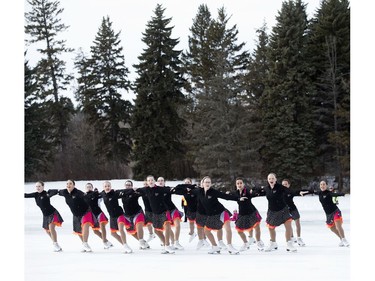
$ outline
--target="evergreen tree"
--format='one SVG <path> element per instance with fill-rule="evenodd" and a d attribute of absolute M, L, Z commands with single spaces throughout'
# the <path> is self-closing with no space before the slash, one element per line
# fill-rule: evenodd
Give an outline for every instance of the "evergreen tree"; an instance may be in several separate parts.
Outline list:
<path fill-rule="evenodd" d="M 282 2 L 281 10 L 276 18 L 277 22 L 270 35 L 268 59 L 270 63 L 269 75 L 264 93 L 261 99 L 261 108 L 264 128 L 263 132 L 264 144 L 260 151 L 264 160 L 264 174 L 275 171 L 279 176 L 290 178 L 302 185 L 312 174 L 314 166 L 314 134 L 312 121 L 310 100 L 312 91 L 308 73 L 308 63 L 306 59 L 306 35 L 308 23 L 304 5 L 301 0 L 291 1 Z"/>
<path fill-rule="evenodd" d="M 315 82 L 316 95 L 314 97 L 314 106 L 313 111 L 315 115 L 316 135 L 317 140 L 319 161 L 318 165 L 320 175 L 334 174 L 340 190 L 343 186 L 343 178 L 349 176 L 350 170 L 350 13 L 349 2 L 346 0 L 326 0 L 321 2 L 320 6 L 312 20 L 309 44 L 309 51 L 311 67 L 314 71 L 312 77 Z"/>
<path fill-rule="evenodd" d="M 212 53 L 209 44 L 208 31 L 212 23 L 211 14 L 206 4 L 201 4 L 198 8 L 198 12 L 196 16 L 193 20 L 193 24 L 190 29 L 191 33 L 188 37 L 189 47 L 189 51 L 182 53 L 182 57 L 184 72 L 186 75 L 188 83 L 186 83 L 188 96 L 192 102 L 191 106 L 189 107 L 192 112 L 196 104 L 196 96 L 203 95 L 206 90 L 206 83 L 214 74 L 214 61 L 212 58 Z"/>
<path fill-rule="evenodd" d="M 27 60 L 24 65 L 24 90 L 25 88 L 24 112 L 25 150 L 25 180 L 27 181 L 32 179 L 39 172 L 48 172 L 51 164 L 51 159 L 55 151 L 55 147 L 53 143 L 53 139 L 49 139 L 51 134 L 50 130 L 48 112 L 43 103 L 39 103 L 35 97 L 34 92 L 37 88 L 35 74 L 36 70 L 29 67 Z"/>
<path fill-rule="evenodd" d="M 138 76 L 135 82 L 135 91 L 137 95 L 135 101 L 135 107 L 131 126 L 134 140 L 134 178 L 143 180 L 149 173 L 171 179 L 175 176 L 174 164 L 184 155 L 185 151 L 181 141 L 184 131 L 185 121 L 180 117 L 181 106 L 184 106 L 185 98 L 181 91 L 184 81 L 182 77 L 180 55 L 181 51 L 175 50 L 178 40 L 171 38 L 172 27 L 168 27 L 172 18 L 164 18 L 164 9 L 159 3 L 154 10 L 155 14 L 148 23 L 142 40 L 147 46 L 139 57 L 139 64 L 134 65 Z"/>
<path fill-rule="evenodd" d="M 196 114 L 199 97 L 208 91 L 206 83 L 214 74 L 214 62 L 211 57 L 212 54 L 208 42 L 209 42 L 207 33 L 212 22 L 211 14 L 206 4 L 201 4 L 198 8 L 198 12 L 190 29 L 191 33 L 188 37 L 189 46 L 189 50 L 182 53 L 183 70 L 186 81 L 185 88 L 187 99 L 187 105 L 183 112 L 183 116 L 187 123 L 186 129 L 187 133 L 183 141 L 187 148 L 187 156 L 191 164 L 194 163 L 200 143 L 197 140 L 195 124 L 201 122 Z"/>
<path fill-rule="evenodd" d="M 31 10 L 25 13 L 25 32 L 29 37 L 25 40 L 29 44 L 35 44 L 39 47 L 38 52 L 43 56 L 35 67 L 36 87 L 30 94 L 35 97 L 29 97 L 31 102 L 37 106 L 43 109 L 44 116 L 48 116 L 42 125 L 40 120 L 35 114 L 25 116 L 29 125 L 40 126 L 34 130 L 44 129 L 44 134 L 48 134 L 43 138 L 48 140 L 49 146 L 55 146 L 58 151 L 64 154 L 65 150 L 65 145 L 63 140 L 67 134 L 67 128 L 71 115 L 74 111 L 73 105 L 70 99 L 63 96 L 63 91 L 65 91 L 72 77 L 68 74 L 66 74 L 65 63 L 61 58 L 64 53 L 68 53 L 73 50 L 65 46 L 65 40 L 60 39 L 59 35 L 69 27 L 61 23 L 60 14 L 64 11 L 59 7 L 60 1 L 36 0 L 28 0 Z M 44 154 L 39 154 L 37 151 L 31 152 L 25 156 L 34 155 L 42 157 L 38 161 L 45 161 Z M 25 143 L 26 147 L 29 149 L 37 148 L 31 143 Z M 51 147 L 50 156 L 55 155 L 54 152 Z M 29 137 L 26 142 L 32 141 Z M 60 160 L 56 164 L 62 164 Z M 37 118 L 31 120 L 28 118 Z"/>
<path fill-rule="evenodd" d="M 108 16 L 102 19 L 101 25 L 91 48 L 91 58 L 87 58 L 82 52 L 77 57 L 75 64 L 79 74 L 76 96 L 89 123 L 93 125 L 96 133 L 99 137 L 98 144 L 96 147 L 97 156 L 110 161 L 127 164 L 130 160 L 130 156 L 132 143 L 130 135 L 130 117 L 132 109 L 132 104 L 127 100 L 123 100 L 123 94 L 131 88 L 128 78 L 128 69 L 125 65 L 124 55 L 122 53 L 123 49 L 120 45 L 121 42 L 119 38 L 120 32 L 116 33 L 112 28 L 112 24 Z"/>
<path fill-rule="evenodd" d="M 243 123 L 247 128 L 248 135 L 246 141 L 248 145 L 248 149 L 250 154 L 249 160 L 245 162 L 249 166 L 247 175 L 251 175 L 251 177 L 260 178 L 264 177 L 263 173 L 264 169 L 262 167 L 263 163 L 259 152 L 264 142 L 262 131 L 263 131 L 262 115 L 260 103 L 263 94 L 267 83 L 267 77 L 269 73 L 269 64 L 267 55 L 268 51 L 268 41 L 267 26 L 265 22 L 257 31 L 258 37 L 255 49 L 252 53 L 248 67 L 248 72 L 245 77 L 246 91 L 246 96 L 244 100 L 244 104 L 247 114 Z"/>
<path fill-rule="evenodd" d="M 195 169 L 202 175 L 206 174 L 226 180 L 231 180 L 243 172 L 241 164 L 248 155 L 244 151 L 244 139 L 245 133 L 241 125 L 245 114 L 241 96 L 244 90 L 243 76 L 247 65 L 249 56 L 248 52 L 242 50 L 244 43 L 236 44 L 238 32 L 236 25 L 230 28 L 226 27 L 229 21 L 224 8 L 218 9 L 218 20 L 211 20 L 209 10 L 204 6 L 200 6 L 197 16 L 191 29 L 192 34 L 189 45 L 189 51 L 185 55 L 185 68 L 190 79 L 194 83 L 191 92 L 195 99 L 192 132 L 192 143 Z"/>

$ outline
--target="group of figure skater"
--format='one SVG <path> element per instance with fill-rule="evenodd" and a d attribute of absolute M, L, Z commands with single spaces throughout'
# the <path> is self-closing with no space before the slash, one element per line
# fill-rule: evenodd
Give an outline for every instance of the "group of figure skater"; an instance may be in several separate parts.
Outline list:
<path fill-rule="evenodd" d="M 82 243 L 82 252 L 93 252 L 88 243 L 89 231 L 90 227 L 102 241 L 105 250 L 114 246 L 107 238 L 106 226 L 109 221 L 110 233 L 122 246 L 124 253 L 133 253 L 133 249 L 127 244 L 127 235 L 133 236 L 139 243 L 139 249 L 144 250 L 150 249 L 149 243 L 152 239 L 159 238 L 163 254 L 173 254 L 177 250 L 185 249 L 179 242 L 182 218 L 184 214 L 189 224 L 189 243 L 198 237 L 197 250 L 203 247 L 209 247 L 208 254 L 218 254 L 222 251 L 227 251 L 231 254 L 238 254 L 249 249 L 251 244 L 255 244 L 258 250 L 267 252 L 277 250 L 278 246 L 276 239 L 276 227 L 284 224 L 285 230 L 286 251 L 291 252 L 297 252 L 296 244 L 302 247 L 306 245 L 301 237 L 300 215 L 296 206 L 293 201 L 293 197 L 314 194 L 319 195 L 319 200 L 326 215 L 326 225 L 340 240 L 339 246 L 348 247 L 349 243 L 346 239 L 342 226 L 343 220 L 341 212 L 333 199 L 346 194 L 329 191 L 326 180 L 320 181 L 320 191 L 306 190 L 291 191 L 290 182 L 287 178 L 278 183 L 275 173 L 270 173 L 267 178 L 267 185 L 260 188 L 250 188 L 246 186 L 243 178 L 236 178 L 236 189 L 232 191 L 222 192 L 212 187 L 211 177 L 206 176 L 201 180 L 199 185 L 193 184 L 191 178 L 186 178 L 183 183 L 173 187 L 166 186 L 164 178 L 160 176 L 156 181 L 153 175 L 147 176 L 143 187 L 134 188 L 132 180 L 126 180 L 123 189 L 112 189 L 110 181 L 103 181 L 103 189 L 100 193 L 90 182 L 85 185 L 85 192 L 76 188 L 74 180 L 67 180 L 65 189 L 50 189 L 46 192 L 43 181 L 36 182 L 36 192 L 23 194 L 25 198 L 34 198 L 43 215 L 43 221 L 42 226 L 53 242 L 53 251 L 59 252 L 63 250 L 57 242 L 57 235 L 55 227 L 62 225 L 63 219 L 58 210 L 51 205 L 50 198 L 56 195 L 63 196 L 73 216 L 73 232 L 78 235 Z M 266 225 L 269 231 L 270 239 L 267 247 L 261 239 L 260 223 L 262 218 L 259 212 L 252 202 L 253 197 L 266 196 L 268 203 Z M 234 220 L 235 229 L 243 242 L 239 250 L 232 245 L 231 213 L 218 199 L 236 201 L 238 205 L 238 212 Z M 180 212 L 171 199 L 173 195 L 182 195 L 186 203 L 185 213 Z M 100 207 L 99 200 L 103 202 L 107 210 L 109 219 Z M 292 220 L 295 222 L 296 230 L 293 236 Z M 144 239 L 144 228 L 148 231 L 148 239 Z M 139 197 L 143 200 L 144 209 L 139 203 Z M 222 240 L 225 231 L 226 243 Z"/>

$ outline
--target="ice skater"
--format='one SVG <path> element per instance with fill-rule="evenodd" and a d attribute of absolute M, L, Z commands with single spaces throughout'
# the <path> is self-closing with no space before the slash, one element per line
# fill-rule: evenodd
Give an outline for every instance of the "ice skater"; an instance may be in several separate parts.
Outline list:
<path fill-rule="evenodd" d="M 164 200 L 170 213 L 172 220 L 170 238 L 171 236 L 171 247 L 176 250 L 182 250 L 185 248 L 180 244 L 179 239 L 181 230 L 181 226 L 182 216 L 183 214 L 172 201 L 172 194 L 174 194 L 170 192 L 166 192 L 165 194 L 164 192 Z M 168 189 L 168 191 L 169 191 L 175 187 L 171 187 L 165 186 L 165 180 L 163 177 L 159 177 L 157 180 L 158 185 Z M 173 230 L 174 227 L 174 232 Z"/>
<path fill-rule="evenodd" d="M 152 224 L 152 212 L 150 204 L 148 199 L 146 195 L 142 193 L 141 197 L 143 202 L 144 207 L 145 219 L 145 227 L 147 227 L 149 233 L 148 238 L 145 242 L 149 242 L 156 238 Z M 144 180 L 143 185 L 143 187 L 147 187 L 147 180 Z"/>
<path fill-rule="evenodd" d="M 66 203 L 69 207 L 73 215 L 73 230 L 75 234 L 77 234 L 82 242 L 82 248 L 81 252 L 92 252 L 92 250 L 88 243 L 89 233 L 89 227 L 98 228 L 99 224 L 90 207 L 85 199 L 85 193 L 75 187 L 75 181 L 70 179 L 66 181 L 66 189 L 58 190 L 58 194 L 64 197 Z"/>
<path fill-rule="evenodd" d="M 124 215 L 127 220 L 129 224 L 126 228 L 127 233 L 133 236 L 139 243 L 139 248 L 143 250 L 150 249 L 149 245 L 144 239 L 144 232 L 143 230 L 145 222 L 145 217 L 144 212 L 138 201 L 139 201 L 140 194 L 135 192 L 133 188 L 133 182 L 130 180 L 126 180 L 124 184 L 126 189 L 121 190 L 117 190 L 121 199 L 123 206 L 124 211 Z"/>
<path fill-rule="evenodd" d="M 340 241 L 339 246 L 342 247 L 349 247 L 350 245 L 345 236 L 344 230 L 342 226 L 343 220 L 341 211 L 336 204 L 332 200 L 333 197 L 341 196 L 345 196 L 345 193 L 334 193 L 328 190 L 326 181 L 322 180 L 320 183 L 320 191 L 301 191 L 302 195 L 309 194 L 315 194 L 319 195 L 319 200 L 321 204 L 326 215 L 326 225 L 333 233 L 339 237 Z"/>
<path fill-rule="evenodd" d="M 255 234 L 257 247 L 259 251 L 264 251 L 264 244 L 261 238 L 260 221 L 261 223 L 262 218 L 256 207 L 255 207 L 251 201 L 251 199 L 260 195 L 260 194 L 255 192 L 251 189 L 247 188 L 244 183 L 244 179 L 239 176 L 236 180 L 236 190 L 233 194 L 237 195 L 237 197 L 244 197 L 248 200 L 238 201 L 239 210 L 238 213 L 238 217 L 235 221 L 235 228 L 243 242 L 243 244 L 240 249 L 240 251 L 245 251 L 249 249 L 251 244 L 247 239 L 245 232 L 249 232 L 249 233 L 255 229 Z"/>
<path fill-rule="evenodd" d="M 208 254 L 215 254 L 220 253 L 221 248 L 216 242 L 215 238 L 212 233 L 212 230 L 218 231 L 222 229 L 226 230 L 227 249 L 230 254 L 237 254 L 240 252 L 232 246 L 232 234 L 230 220 L 230 215 L 225 207 L 220 203 L 219 198 L 226 200 L 236 201 L 241 200 L 236 196 L 232 195 L 221 192 L 211 187 L 211 179 L 209 176 L 205 176 L 202 180 L 203 188 L 198 189 L 198 197 L 204 208 L 206 212 L 207 216 L 204 231 L 206 236 L 211 243 L 212 247 Z"/>
<path fill-rule="evenodd" d="M 104 246 L 104 249 L 108 249 L 114 246 L 113 245 L 107 238 L 107 235 L 106 226 L 108 223 L 108 219 L 104 212 L 102 210 L 99 205 L 99 200 L 101 200 L 100 194 L 99 193 L 97 189 L 93 187 L 92 183 L 88 182 L 85 186 L 86 191 L 85 194 L 85 199 L 86 201 L 89 205 L 93 213 L 97 219 L 99 223 L 99 227 L 97 227 L 93 228 L 94 233 L 99 237 L 101 238 Z"/>
<path fill-rule="evenodd" d="M 198 235 L 195 231 L 195 226 L 198 201 L 197 195 L 191 192 L 187 188 L 183 188 L 179 189 L 174 188 L 173 190 L 174 194 L 181 195 L 183 200 L 182 202 L 186 202 L 187 203 L 182 203 L 184 207 L 184 216 L 187 221 L 188 221 L 189 225 L 189 243 L 193 241 L 193 239 Z M 184 184 L 191 185 L 192 185 L 192 181 L 191 178 L 185 178 L 184 180 Z"/>
<path fill-rule="evenodd" d="M 276 242 L 276 232 L 275 228 L 284 223 L 285 229 L 285 237 L 287 244 L 286 250 L 289 252 L 296 252 L 297 250 L 294 246 L 291 239 L 292 231 L 291 223 L 293 219 L 289 211 L 287 204 L 285 203 L 284 196 L 287 191 L 287 188 L 277 182 L 276 175 L 275 173 L 270 173 L 267 178 L 268 185 L 264 187 L 264 191 L 266 195 L 268 202 L 268 207 L 266 220 L 266 224 L 269 230 L 270 238 L 270 242 L 269 246 L 264 250 L 267 252 L 277 250 L 278 246 Z"/>
<path fill-rule="evenodd" d="M 50 198 L 58 193 L 57 190 L 52 190 L 44 191 L 44 181 L 37 181 L 35 185 L 36 192 L 30 193 L 24 193 L 24 198 L 34 198 L 37 206 L 39 207 L 42 212 L 43 216 L 42 228 L 46 231 L 47 235 L 49 236 L 53 243 L 53 251 L 58 252 L 63 251 L 57 241 L 57 233 L 55 228 L 56 226 L 61 227 L 63 221 L 62 217 L 58 211 L 50 202 Z"/>
<path fill-rule="evenodd" d="M 108 213 L 110 217 L 110 225 L 111 235 L 122 245 L 124 249 L 124 253 L 129 254 L 134 252 L 127 243 L 127 240 L 125 228 L 131 224 L 127 220 L 124 215 L 124 211 L 119 204 L 120 194 L 121 191 L 116 191 L 112 189 L 111 182 L 107 181 L 103 181 L 103 190 L 100 194 L 107 209 Z M 118 233 L 116 232 L 120 232 L 120 236 Z"/>
<path fill-rule="evenodd" d="M 301 191 L 308 191 L 306 190 L 300 190 L 292 191 L 290 188 L 290 180 L 288 179 L 283 179 L 282 181 L 282 185 L 288 188 L 287 192 L 284 193 L 284 199 L 287 205 L 288 205 L 289 211 L 295 224 L 296 228 L 296 233 L 297 237 L 294 237 L 293 233 L 293 229 L 292 228 L 291 239 L 292 241 L 302 247 L 305 246 L 305 243 L 301 237 L 301 231 L 300 214 L 297 207 L 294 202 L 293 198 L 296 196 L 302 196 Z"/>

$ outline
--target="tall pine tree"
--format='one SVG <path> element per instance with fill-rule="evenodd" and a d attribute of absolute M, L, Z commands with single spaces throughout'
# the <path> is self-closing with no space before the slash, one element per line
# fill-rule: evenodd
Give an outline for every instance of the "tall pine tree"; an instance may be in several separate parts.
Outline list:
<path fill-rule="evenodd" d="M 267 77 L 269 73 L 269 64 L 267 55 L 268 51 L 268 41 L 267 26 L 265 22 L 257 31 L 258 36 L 255 49 L 252 53 L 248 67 L 248 72 L 245 77 L 246 91 L 246 95 L 244 99 L 244 104 L 247 114 L 243 123 L 246 125 L 248 134 L 245 140 L 248 146 L 250 157 L 249 156 L 250 161 L 245 162 L 249 167 L 249 171 L 248 176 L 254 177 L 259 179 L 264 177 L 263 172 L 264 170 L 262 166 L 264 164 L 261 156 L 259 152 L 264 143 L 263 134 L 262 135 L 263 128 L 262 115 L 260 103 L 264 92 L 267 81 Z"/>
<path fill-rule="evenodd" d="M 56 148 L 53 141 L 50 137 L 52 134 L 50 125 L 48 121 L 48 111 L 43 103 L 38 102 L 34 94 L 37 87 L 35 77 L 35 69 L 31 69 L 28 64 L 28 62 L 25 62 L 24 69 L 24 88 L 25 92 L 24 107 L 24 118 L 25 150 L 25 180 L 27 181 L 32 180 L 34 176 L 38 175 L 38 173 L 45 173 L 49 171 L 51 162 L 50 159 L 53 158 Z"/>
<path fill-rule="evenodd" d="M 129 163 L 132 144 L 130 134 L 130 117 L 132 109 L 132 105 L 129 100 L 125 100 L 123 96 L 131 87 L 128 77 L 129 70 L 125 65 L 125 59 L 122 53 L 123 49 L 119 38 L 120 32 L 115 33 L 112 27 L 112 23 L 108 16 L 102 19 L 101 25 L 91 48 L 91 57 L 87 58 L 83 53 L 78 56 L 75 64 L 79 72 L 78 85 L 76 96 L 89 123 L 93 125 L 98 138 L 98 143 L 96 147 L 97 156 L 101 159 L 111 162 L 125 165 Z"/>
<path fill-rule="evenodd" d="M 320 175 L 334 174 L 340 190 L 343 188 L 344 177 L 350 177 L 350 13 L 349 2 L 346 0 L 324 0 L 321 4 L 312 21 L 311 28 L 309 35 L 309 54 L 311 63 L 311 67 L 314 71 L 312 76 L 316 92 L 313 110 L 315 117 L 316 133 L 318 157 L 319 161 L 318 166 L 318 171 Z"/>
<path fill-rule="evenodd" d="M 181 107 L 185 102 L 185 98 L 181 91 L 184 81 L 182 77 L 180 55 L 181 51 L 175 50 L 175 46 L 179 43 L 178 39 L 171 38 L 172 28 L 168 26 L 172 19 L 163 17 L 165 10 L 159 3 L 154 10 L 155 14 L 148 23 L 142 41 L 147 45 L 142 54 L 138 57 L 139 63 L 134 66 L 138 75 L 135 82 L 136 99 L 132 123 L 132 128 L 134 143 L 134 178 L 142 180 L 149 174 L 169 178 L 175 178 L 174 164 L 184 155 L 185 151 L 181 141 L 183 135 L 185 123 L 180 115 Z"/>
<path fill-rule="evenodd" d="M 36 87 L 31 94 L 35 97 L 29 99 L 30 102 L 39 104 L 44 110 L 46 120 L 40 125 L 40 119 L 27 120 L 28 123 L 41 128 L 45 128 L 45 133 L 48 133 L 48 142 L 56 148 L 61 154 L 65 154 L 65 145 L 64 140 L 67 134 L 67 127 L 72 114 L 75 111 L 71 100 L 63 95 L 72 77 L 70 74 L 66 74 L 66 63 L 61 58 L 63 54 L 73 51 L 65 46 L 65 40 L 60 39 L 60 34 L 69 28 L 61 22 L 60 14 L 63 12 L 59 1 L 39 0 L 27 0 L 30 10 L 25 13 L 25 32 L 27 36 L 26 40 L 27 44 L 34 44 L 39 47 L 37 50 L 42 57 L 35 67 Z M 26 143 L 28 149 L 33 149 L 33 145 Z M 35 118 L 35 115 L 27 115 L 26 118 Z M 30 153 L 37 156 L 36 151 Z M 27 143 L 31 139 L 25 139 Z M 53 157 L 49 160 L 53 163 Z M 46 161 L 43 158 L 38 161 Z M 51 152 L 51 156 L 56 154 Z M 64 164 L 59 161 L 60 165 Z"/>
<path fill-rule="evenodd" d="M 308 61 L 306 61 L 306 36 L 308 23 L 305 4 L 300 0 L 282 2 L 282 7 L 276 19 L 277 23 L 273 28 L 270 37 L 268 59 L 270 63 L 269 73 L 265 90 L 261 100 L 262 117 L 264 126 L 263 131 L 264 144 L 260 151 L 264 160 L 264 174 L 275 172 L 281 177 L 288 177 L 300 184 L 306 183 L 306 177 L 312 176 L 314 165 L 314 152 L 315 144 L 310 102 L 312 91 L 308 73 Z"/>
<path fill-rule="evenodd" d="M 236 44 L 238 32 L 236 25 L 230 28 L 227 27 L 229 19 L 224 8 L 218 9 L 218 20 L 211 20 L 209 12 L 205 5 L 201 5 L 191 30 L 192 34 L 189 45 L 189 51 L 185 55 L 185 68 L 190 79 L 193 83 L 191 92 L 194 96 L 195 103 L 194 108 L 192 132 L 192 144 L 195 169 L 202 175 L 207 174 L 220 178 L 225 181 L 232 180 L 244 171 L 241 164 L 246 158 L 244 137 L 246 132 L 241 125 L 245 113 L 241 96 L 244 90 L 243 76 L 246 69 L 249 57 L 248 52 L 242 50 L 244 43 Z"/>

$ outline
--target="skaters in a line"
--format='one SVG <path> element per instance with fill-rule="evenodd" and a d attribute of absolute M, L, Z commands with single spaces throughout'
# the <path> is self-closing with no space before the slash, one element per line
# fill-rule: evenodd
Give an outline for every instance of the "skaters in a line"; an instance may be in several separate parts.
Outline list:
<path fill-rule="evenodd" d="M 43 216 L 42 227 L 53 242 L 53 251 L 58 252 L 63 251 L 57 241 L 57 234 L 55 226 L 61 226 L 63 222 L 63 218 L 58 211 L 50 202 L 50 197 L 51 197 L 57 194 L 57 190 L 52 190 L 44 191 L 44 182 L 38 180 L 35 185 L 36 192 L 30 193 L 24 193 L 24 198 L 34 198 L 37 206 L 39 207 L 42 212 Z"/>
<path fill-rule="evenodd" d="M 276 232 L 275 228 L 284 223 L 285 229 L 285 237 L 287 244 L 287 251 L 295 252 L 297 250 L 294 246 L 291 240 L 292 230 L 291 223 L 293 219 L 290 213 L 287 205 L 284 200 L 284 195 L 287 191 L 287 188 L 277 182 L 276 174 L 270 173 L 267 178 L 268 184 L 264 189 L 268 203 L 268 208 L 266 220 L 266 224 L 269 230 L 270 238 L 270 242 L 269 246 L 264 251 L 270 251 L 277 250 L 278 246 L 276 242 Z"/>
<path fill-rule="evenodd" d="M 119 204 L 120 195 L 121 191 L 116 191 L 112 189 L 111 182 L 107 181 L 104 181 L 103 186 L 103 190 L 100 194 L 107 209 L 108 213 L 110 217 L 110 226 L 111 234 L 123 247 L 125 253 L 131 253 L 134 251 L 128 246 L 125 230 L 125 226 L 130 226 L 130 224 L 127 220 L 124 215 L 124 211 Z M 116 232 L 120 232 L 120 236 L 118 233 Z"/>
<path fill-rule="evenodd" d="M 86 183 L 85 188 L 86 189 L 85 198 L 86 201 L 89 205 L 92 211 L 99 223 L 99 229 L 98 227 L 94 227 L 93 229 L 94 233 L 102 239 L 104 245 L 104 249 L 108 249 L 113 246 L 111 242 L 107 239 L 106 225 L 108 224 L 108 219 L 104 212 L 102 210 L 99 205 L 99 200 L 101 200 L 99 193 L 97 189 L 93 187 L 92 183 L 88 182 L 90 183 Z"/>
<path fill-rule="evenodd" d="M 75 181 L 70 179 L 66 183 L 66 189 L 58 190 L 58 194 L 64 197 L 66 203 L 69 207 L 73 215 L 73 230 L 75 234 L 77 234 L 82 242 L 82 252 L 91 252 L 92 250 L 88 243 L 89 233 L 89 227 L 98 228 L 99 224 L 91 209 L 89 205 L 85 199 L 85 193 L 75 187 Z"/>
<path fill-rule="evenodd" d="M 239 177 L 236 180 L 236 190 L 235 194 L 240 198 L 241 197 L 247 198 L 248 200 L 238 201 L 239 210 L 238 217 L 235 222 L 235 227 L 240 237 L 244 243 L 240 249 L 240 251 L 244 251 L 250 248 L 250 244 L 246 237 L 245 232 L 250 232 L 255 228 L 255 235 L 256 239 L 257 247 L 259 251 L 264 251 L 264 244 L 261 239 L 261 235 L 260 224 L 262 218 L 256 207 L 255 207 L 251 201 L 252 198 L 259 196 L 259 193 L 254 192 L 250 189 L 245 186 L 243 178 Z"/>
<path fill-rule="evenodd" d="M 294 237 L 293 233 L 293 229 L 292 228 L 291 239 L 292 241 L 300 246 L 305 246 L 305 244 L 301 237 L 301 232 L 300 215 L 296 205 L 295 204 L 293 200 L 293 197 L 298 196 L 302 196 L 301 191 L 305 191 L 307 190 L 302 190 L 292 191 L 290 188 L 290 183 L 289 179 L 283 179 L 281 184 L 289 189 L 284 193 L 284 199 L 286 203 L 288 206 L 289 211 L 295 223 L 296 227 L 296 233 L 297 237 Z"/>
<path fill-rule="evenodd" d="M 320 183 L 320 191 L 302 191 L 302 195 L 306 194 L 311 193 L 319 195 L 319 200 L 321 204 L 326 215 L 326 224 L 330 230 L 340 238 L 339 246 L 341 247 L 346 246 L 344 247 L 349 247 L 350 243 L 346 240 L 344 230 L 342 226 L 343 222 L 341 211 L 336 204 L 332 200 L 333 197 L 341 196 L 345 196 L 345 193 L 333 193 L 327 189 L 327 182 L 323 180 Z"/>
<path fill-rule="evenodd" d="M 299 222 L 299 213 L 297 208 L 293 208 L 292 203 L 295 207 L 293 200 L 293 196 L 304 195 L 310 193 L 314 193 L 319 195 L 319 199 L 327 216 L 326 223 L 330 230 L 340 238 L 340 242 L 339 246 L 344 246 L 349 247 L 349 243 L 346 239 L 342 225 L 343 221 L 341 212 L 333 202 L 333 198 L 346 195 L 343 193 L 336 193 L 330 192 L 325 180 L 320 183 L 320 191 L 313 192 L 311 191 L 291 191 L 289 180 L 285 179 L 282 181 L 283 189 L 278 190 L 279 183 L 277 181 L 275 174 L 271 173 L 267 176 L 268 186 L 260 191 L 256 189 L 251 189 L 245 186 L 243 178 L 236 178 L 236 191 L 230 194 L 235 195 L 238 206 L 239 215 L 235 223 L 235 227 L 243 243 L 240 251 L 248 249 L 250 245 L 244 234 L 248 231 L 253 230 L 257 233 L 256 228 L 259 228 L 259 240 L 260 240 L 260 215 L 251 201 L 255 196 L 269 195 L 268 202 L 268 207 L 266 223 L 270 233 L 271 241 L 269 247 L 264 250 L 268 251 L 277 250 L 276 233 L 273 240 L 273 232 L 278 225 L 270 224 L 278 218 L 281 219 L 284 212 L 281 208 L 279 212 L 271 206 L 278 206 L 283 205 L 281 201 L 285 202 L 289 209 L 288 219 L 283 223 L 285 228 L 285 235 L 287 242 L 287 251 L 293 251 L 288 242 L 293 239 L 293 230 L 291 226 L 292 222 L 291 218 Z M 37 182 L 36 185 L 37 192 L 29 194 L 25 193 L 25 198 L 34 198 L 37 204 L 43 212 L 43 227 L 51 239 L 54 243 L 54 251 L 61 251 L 61 247 L 57 244 L 57 235 L 55 227 L 56 225 L 60 226 L 63 221 L 59 213 L 53 215 L 45 216 L 43 210 L 47 210 L 47 204 L 56 210 L 50 203 L 50 197 L 57 195 L 63 196 L 73 215 L 73 229 L 75 233 L 79 235 L 83 245 L 88 242 L 88 235 L 90 225 L 95 232 L 99 232 L 99 237 L 103 237 L 98 227 L 103 225 L 105 230 L 105 226 L 108 221 L 101 209 L 98 200 L 102 195 L 93 189 L 92 183 L 88 183 L 84 186 L 87 192 L 83 194 L 83 198 L 89 206 L 88 211 L 92 212 L 94 218 L 90 219 L 90 213 L 84 212 L 79 215 L 78 212 L 82 212 L 85 208 L 81 201 L 81 193 L 75 186 L 74 181 L 68 179 L 66 189 L 61 190 L 53 189 L 45 191 L 43 182 Z M 204 207 L 205 198 L 199 195 L 199 191 L 206 192 L 205 187 L 207 183 L 206 176 L 201 183 L 201 189 L 192 184 L 190 189 L 185 186 L 182 189 L 166 187 L 161 193 L 164 200 L 167 196 L 164 194 L 176 194 L 183 195 L 187 198 L 194 198 L 196 203 L 188 204 L 195 207 L 194 218 L 190 222 L 189 212 L 187 212 L 189 223 L 192 222 L 197 222 L 197 211 L 199 207 L 203 210 L 202 213 L 207 213 L 207 206 Z M 256 226 L 248 228 L 244 227 L 239 227 L 241 220 L 243 208 L 241 206 L 252 209 L 251 204 L 259 215 L 259 221 Z M 120 206 L 124 217 L 122 225 L 124 233 L 126 231 L 131 234 L 138 240 L 143 239 L 137 236 L 143 231 L 144 223 L 141 227 L 142 231 L 134 231 L 131 233 L 127 230 L 138 230 L 137 224 L 140 220 L 135 220 L 126 215 Z M 223 211 L 221 219 L 223 223 L 221 229 L 216 229 L 212 228 L 208 231 L 210 227 L 207 224 L 207 216 L 200 216 L 205 218 L 200 223 L 200 228 L 197 224 L 197 232 L 201 231 L 208 235 L 213 230 L 222 237 L 223 230 L 227 231 L 225 227 L 225 216 Z M 129 189 L 129 195 L 134 193 L 134 201 L 137 201 L 142 193 L 148 199 L 146 192 L 134 192 L 131 180 L 125 182 L 125 190 L 118 190 L 117 199 L 122 199 L 128 195 L 127 189 Z M 46 220 L 52 217 L 56 219 L 61 218 L 61 224 L 52 221 L 46 226 Z M 204 236 L 199 234 L 199 240 L 197 249 L 204 245 Z M 210 253 L 216 253 L 219 251 L 214 251 L 214 246 L 221 247 L 217 240 L 216 245 L 210 239 L 212 246 Z M 301 230 L 296 222 L 297 229 L 295 237 L 301 238 Z M 193 232 L 189 232 L 189 240 L 195 238 L 195 232 L 193 227 Z M 290 220 L 290 239 L 288 239 L 287 221 Z M 226 232 L 228 245 L 232 245 L 228 238 L 228 232 Z M 117 235 L 119 239 L 115 238 L 122 244 L 121 236 Z M 83 251 L 91 251 L 91 247 L 89 250 L 83 246 Z M 164 234 L 163 244 L 167 247 Z M 125 209 L 130 203 L 123 203 Z M 282 193 L 283 200 L 279 200 L 282 197 L 277 197 Z M 142 207 L 137 202 L 138 206 L 142 211 Z M 97 206 L 100 212 L 95 212 Z M 96 202 L 91 206 L 90 201 Z M 192 181 L 184 181 L 188 184 Z M 167 202 L 163 200 L 165 207 Z M 56 242 L 53 240 L 54 233 Z M 102 222 L 97 224 L 96 220 Z M 275 184 L 272 189 L 272 182 Z M 238 201 L 240 197 L 243 201 Z M 168 252 L 164 248 L 163 252 Z M 212 187 L 208 189 L 215 190 Z M 52 232 L 49 227 L 53 228 Z M 44 192 L 47 196 L 43 196 Z M 227 209 L 223 209 L 229 213 Z M 101 212 L 103 216 L 101 220 Z M 79 224 L 80 230 L 77 228 Z M 273 230 L 270 226 L 274 226 Z M 245 238 L 244 240 L 240 232 Z M 125 237 L 125 245 L 126 243 L 126 235 Z M 219 250 L 223 251 L 223 247 Z M 231 252 L 236 254 L 236 251 Z M 132 251 L 129 246 L 130 252 Z M 179 190 L 183 192 L 177 192 Z M 220 239 L 218 234 L 218 240 Z M 273 175 L 274 181 L 272 179 Z"/>

